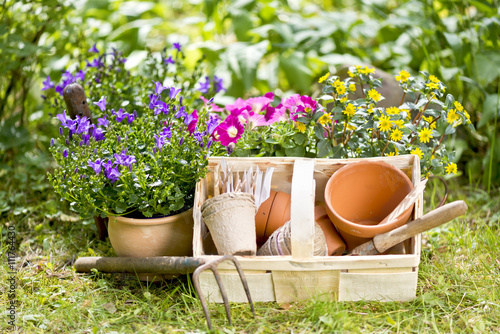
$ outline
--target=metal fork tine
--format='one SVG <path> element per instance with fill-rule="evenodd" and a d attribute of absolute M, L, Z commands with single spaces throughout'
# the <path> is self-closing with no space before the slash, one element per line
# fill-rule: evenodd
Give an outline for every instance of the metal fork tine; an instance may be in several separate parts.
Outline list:
<path fill-rule="evenodd" d="M 248 283 L 245 276 L 240 264 L 235 257 L 231 256 L 230 260 L 232 261 L 236 268 L 240 277 L 240 279 L 242 283 L 249 303 L 254 317 L 256 316 L 253 302 L 251 296 L 249 288 Z"/>
<path fill-rule="evenodd" d="M 225 289 L 219 273 L 216 267 L 212 267 L 210 268 L 213 273 L 217 283 L 219 287 L 220 292 L 223 299 L 224 307 L 225 307 L 226 315 L 228 319 L 229 325 L 232 325 L 231 315 L 229 302 L 226 291 Z"/>
<path fill-rule="evenodd" d="M 249 303 L 251 307 L 252 312 L 255 318 L 255 311 L 247 281 L 241 266 L 235 257 L 231 255 L 227 255 L 218 259 L 211 261 L 200 266 L 193 272 L 193 283 L 201 303 L 207 322 L 208 328 L 212 330 L 212 326 L 209 312 L 206 300 L 202 293 L 199 281 L 199 276 L 204 270 L 210 269 L 213 273 L 221 294 L 229 324 L 232 325 L 229 301 L 221 278 L 217 268 L 218 264 L 227 260 L 232 261 L 236 268 L 243 285 Z"/>

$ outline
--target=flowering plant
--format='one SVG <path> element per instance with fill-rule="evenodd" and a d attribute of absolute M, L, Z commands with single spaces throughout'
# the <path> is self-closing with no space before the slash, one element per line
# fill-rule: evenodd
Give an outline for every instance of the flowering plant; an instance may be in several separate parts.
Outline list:
<path fill-rule="evenodd" d="M 277 155 L 342 158 L 355 158 L 409 154 L 418 155 L 421 161 L 422 175 L 457 173 L 457 165 L 453 162 L 455 153 L 447 150 L 444 143 L 445 136 L 453 134 L 459 125 L 466 125 L 473 130 L 469 115 L 462 105 L 450 95 L 444 96 L 446 86 L 434 76 L 422 72 L 424 81 L 413 77 L 406 71 L 401 71 L 395 78 L 403 89 L 404 94 L 400 105 L 384 108 L 376 106 L 384 97 L 375 89 L 382 86 L 382 81 L 373 77 L 375 69 L 361 66 L 354 66 L 349 69 L 349 77 L 342 80 L 338 77 L 327 74 L 320 79 L 320 83 L 324 82 L 323 95 L 319 100 L 323 101 L 324 106 L 309 97 L 296 94 L 284 99 L 273 108 L 273 95 L 269 93 L 264 96 L 247 100 L 238 100 L 235 105 L 225 106 L 229 114 L 220 126 L 230 126 L 232 130 L 225 133 L 231 140 L 220 142 L 226 146 L 234 146 L 237 155 Z M 362 98 L 353 100 L 348 97 L 358 89 L 362 92 Z"/>
<path fill-rule="evenodd" d="M 154 89 L 149 96 L 143 98 L 144 104 L 149 106 L 139 112 L 123 109 L 109 109 L 106 96 L 94 103 L 94 109 L 98 108 L 102 115 L 94 124 L 86 117 L 77 116 L 72 120 L 64 113 L 56 115 L 61 124 L 59 137 L 51 141 L 51 151 L 58 165 L 49 179 L 56 192 L 71 203 L 74 210 L 83 215 L 127 215 L 148 217 L 178 213 L 193 205 L 195 183 L 206 174 L 207 155 L 220 152 L 221 145 L 212 138 L 213 133 L 219 122 L 218 117 L 210 113 L 207 107 L 193 109 L 184 103 L 180 88 L 168 87 L 159 82 L 155 82 Z"/>

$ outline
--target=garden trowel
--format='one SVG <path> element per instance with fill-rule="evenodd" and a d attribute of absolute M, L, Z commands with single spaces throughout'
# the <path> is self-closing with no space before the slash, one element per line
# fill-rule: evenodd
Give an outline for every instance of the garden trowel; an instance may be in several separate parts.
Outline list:
<path fill-rule="evenodd" d="M 375 236 L 372 240 L 361 245 L 353 249 L 348 255 L 375 255 L 383 253 L 392 247 L 401 242 L 418 234 L 438 226 L 464 214 L 467 210 L 467 206 L 465 202 L 461 200 L 444 205 L 407 224 L 385 233 Z"/>

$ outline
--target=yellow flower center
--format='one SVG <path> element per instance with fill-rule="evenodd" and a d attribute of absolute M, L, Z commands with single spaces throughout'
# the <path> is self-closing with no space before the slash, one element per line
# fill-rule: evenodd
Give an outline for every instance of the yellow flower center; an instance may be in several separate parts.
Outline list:
<path fill-rule="evenodd" d="M 230 126 L 227 131 L 228 136 L 231 138 L 235 138 L 237 136 L 238 132 L 237 128 L 234 126 Z"/>

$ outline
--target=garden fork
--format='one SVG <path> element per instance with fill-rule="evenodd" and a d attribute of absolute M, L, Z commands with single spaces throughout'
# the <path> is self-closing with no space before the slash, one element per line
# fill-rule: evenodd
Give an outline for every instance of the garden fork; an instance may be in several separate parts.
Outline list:
<path fill-rule="evenodd" d="M 228 255 L 212 260 L 208 260 L 204 258 L 190 257 L 170 257 L 168 256 L 160 257 L 82 257 L 77 259 L 74 265 L 77 272 L 90 272 L 95 269 L 101 272 L 110 273 L 129 273 L 133 274 L 138 273 L 165 274 L 186 274 L 193 273 L 192 279 L 197 294 L 202 306 L 207 322 L 209 329 L 212 329 L 211 319 L 207 303 L 200 286 L 199 275 L 208 269 L 212 271 L 221 293 L 229 325 L 232 325 L 229 301 L 220 275 L 217 268 L 220 263 L 226 261 L 231 261 L 235 266 L 240 278 L 254 317 L 255 317 L 255 311 L 247 281 L 243 271 L 236 257 Z"/>

